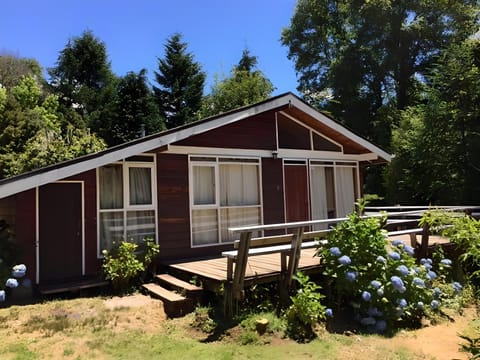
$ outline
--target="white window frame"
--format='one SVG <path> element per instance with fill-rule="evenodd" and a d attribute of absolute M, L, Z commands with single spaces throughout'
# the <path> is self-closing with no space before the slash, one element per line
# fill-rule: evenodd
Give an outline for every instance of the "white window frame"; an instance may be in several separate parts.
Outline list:
<path fill-rule="evenodd" d="M 310 158 L 309 161 L 309 186 L 312 186 L 311 171 L 310 169 L 313 167 L 326 167 L 333 168 L 334 181 L 335 201 L 335 209 L 336 217 L 338 217 L 338 202 L 337 175 L 337 170 L 340 168 L 349 168 L 354 169 L 355 173 L 354 186 L 354 194 L 360 194 L 360 182 L 359 161 L 342 161 L 327 159 L 314 159 Z M 315 162 L 325 162 L 325 164 L 315 164 Z M 310 214 L 312 214 L 313 210 L 310 206 Z M 311 200 L 310 198 L 310 203 L 312 203 Z"/>
<path fill-rule="evenodd" d="M 262 176 L 261 157 L 228 156 L 216 155 L 206 155 L 201 157 L 211 160 L 194 160 L 199 155 L 189 155 L 189 187 L 190 209 L 190 242 L 191 248 L 198 248 L 205 247 L 220 246 L 233 243 L 233 241 L 222 241 L 221 234 L 222 225 L 221 220 L 221 209 L 250 208 L 258 208 L 260 214 L 259 219 L 260 225 L 263 224 L 263 203 Z M 220 196 L 220 165 L 229 165 L 233 164 L 238 165 L 246 165 L 257 166 L 258 172 L 258 180 L 259 204 L 255 205 L 227 206 L 222 206 Z M 214 167 L 215 175 L 215 204 L 208 204 L 194 205 L 194 184 L 193 168 L 196 166 L 207 166 Z M 217 234 L 218 242 L 206 244 L 194 244 L 193 235 L 193 210 L 216 210 L 217 220 Z M 230 159 L 233 161 L 228 161 Z"/>
<path fill-rule="evenodd" d="M 158 213 L 157 209 L 158 205 L 156 177 L 156 158 L 155 154 L 140 154 L 143 156 L 152 158 L 152 162 L 133 161 L 125 159 L 108 165 L 122 165 L 123 187 L 123 207 L 115 209 L 100 209 L 100 175 L 99 168 L 96 169 L 97 203 L 97 258 L 100 259 L 104 257 L 102 253 L 100 234 L 100 225 L 101 227 L 100 216 L 101 213 L 117 213 L 122 212 L 123 216 L 123 238 L 126 239 L 128 230 L 127 225 L 127 213 L 130 211 L 154 211 L 155 242 L 158 244 Z M 151 175 L 151 184 L 152 204 L 130 205 L 129 174 L 129 168 L 149 168 Z"/>

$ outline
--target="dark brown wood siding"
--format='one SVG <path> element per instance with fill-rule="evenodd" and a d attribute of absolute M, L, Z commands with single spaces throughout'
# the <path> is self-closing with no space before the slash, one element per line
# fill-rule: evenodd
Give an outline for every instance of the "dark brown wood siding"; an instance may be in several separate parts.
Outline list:
<path fill-rule="evenodd" d="M 279 114 L 277 119 L 278 125 L 278 135 L 279 147 L 282 148 L 294 149 L 311 150 L 310 130 L 303 126 L 284 116 Z"/>
<path fill-rule="evenodd" d="M 36 190 L 32 189 L 16 194 L 16 225 L 14 231 L 15 242 L 18 246 L 19 253 L 18 262 L 24 263 L 27 267 L 27 273 L 26 278 L 30 279 L 34 284 L 36 280 Z"/>
<path fill-rule="evenodd" d="M 177 256 L 184 256 L 182 253 L 190 248 L 190 235 L 189 196 L 188 173 L 188 159 L 187 155 L 158 154 L 157 159 L 157 183 L 158 205 L 158 232 L 161 258 L 171 258 Z"/>
<path fill-rule="evenodd" d="M 275 114 L 274 110 L 250 117 L 244 120 L 220 127 L 175 143 L 173 145 L 208 147 L 233 148 L 272 150 L 277 148 L 276 143 Z"/>
<path fill-rule="evenodd" d="M 284 211 L 283 175 L 282 164 L 282 159 L 262 158 L 262 174 L 263 208 L 263 216 L 264 224 L 272 224 L 285 222 Z M 264 235 L 272 235 L 284 232 L 280 230 L 276 232 L 271 232 Z"/>
<path fill-rule="evenodd" d="M 96 170 L 94 169 L 68 178 L 67 180 L 79 180 L 84 181 L 84 208 L 85 218 L 84 222 L 85 240 L 85 271 L 86 275 L 93 275 L 99 273 L 101 269 L 101 259 L 98 259 L 97 252 L 97 193 Z"/>

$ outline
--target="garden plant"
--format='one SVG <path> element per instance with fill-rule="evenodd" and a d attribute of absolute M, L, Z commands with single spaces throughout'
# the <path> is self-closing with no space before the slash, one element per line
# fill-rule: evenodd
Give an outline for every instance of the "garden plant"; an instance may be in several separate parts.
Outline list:
<path fill-rule="evenodd" d="M 139 281 L 141 276 L 145 273 L 151 263 L 159 252 L 159 247 L 153 239 L 144 239 L 141 248 L 136 243 L 123 241 L 110 252 L 103 250 L 104 260 L 102 265 L 106 280 L 111 280 L 114 291 L 121 293 L 127 292 L 133 289 L 136 281 Z"/>
<path fill-rule="evenodd" d="M 360 217 L 366 202 L 360 201 L 358 205 L 358 213 L 352 213 L 345 222 L 339 224 L 329 234 L 327 244 L 318 249 L 317 254 L 325 265 L 325 274 L 332 289 L 332 298 L 326 301 L 352 308 L 355 318 L 366 332 L 386 333 L 402 327 L 418 325 L 422 317 L 434 315 L 439 312 L 443 301 L 458 294 L 463 289 L 459 282 L 452 282 L 451 276 L 452 260 L 442 258 L 441 254 L 435 257 L 435 261 L 429 258 L 416 261 L 414 248 L 398 240 L 390 242 L 386 240 L 386 232 L 382 228 L 385 219 L 376 217 Z"/>

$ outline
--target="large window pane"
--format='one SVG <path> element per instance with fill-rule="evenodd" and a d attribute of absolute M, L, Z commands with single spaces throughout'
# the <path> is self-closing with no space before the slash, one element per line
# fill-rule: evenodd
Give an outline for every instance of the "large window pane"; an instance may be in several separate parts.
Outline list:
<path fill-rule="evenodd" d="M 122 165 L 118 164 L 109 165 L 99 168 L 99 183 L 100 205 L 100 209 L 119 209 L 123 208 L 123 178 Z"/>
<path fill-rule="evenodd" d="M 337 217 L 342 217 L 346 216 L 351 213 L 354 209 L 355 195 L 354 189 L 353 172 L 353 168 L 343 167 L 336 167 L 335 170 L 335 174 L 336 182 L 335 186 L 336 190 L 337 208 Z"/>
<path fill-rule="evenodd" d="M 124 240 L 124 222 L 123 211 L 118 212 L 106 212 L 100 213 L 100 252 L 104 250 L 111 250 L 114 244 L 117 244 Z"/>
<path fill-rule="evenodd" d="M 129 187 L 130 205 L 152 205 L 152 189 L 151 168 L 131 167 L 129 169 Z"/>
<path fill-rule="evenodd" d="M 245 226 L 260 225 L 260 207 L 249 207 L 245 208 L 239 207 L 234 208 L 224 208 L 220 210 L 221 218 L 221 242 L 231 242 L 239 239 L 240 234 L 233 234 L 228 231 L 228 228 L 235 227 Z M 258 234 L 254 232 L 253 237 L 258 236 Z"/>
<path fill-rule="evenodd" d="M 220 167 L 220 192 L 221 206 L 231 206 L 254 205 L 260 204 L 259 197 L 258 165 L 230 164 L 222 164 Z"/>
<path fill-rule="evenodd" d="M 193 245 L 198 245 L 213 244 L 218 243 L 218 230 L 217 209 L 210 209 L 208 210 L 192 210 L 192 229 Z"/>
<path fill-rule="evenodd" d="M 311 195 L 312 220 L 319 220 L 328 218 L 327 198 L 327 190 L 325 172 L 325 168 L 320 166 L 311 166 L 311 187 L 310 191 Z M 327 224 L 318 224 L 313 226 L 314 231 L 315 230 L 327 229 Z"/>
<path fill-rule="evenodd" d="M 193 185 L 194 201 L 194 205 L 211 205 L 216 203 L 215 198 L 215 168 L 212 166 L 193 166 Z"/>
<path fill-rule="evenodd" d="M 127 240 L 139 244 L 146 238 L 155 238 L 155 214 L 153 210 L 149 210 L 145 211 L 127 211 Z"/>

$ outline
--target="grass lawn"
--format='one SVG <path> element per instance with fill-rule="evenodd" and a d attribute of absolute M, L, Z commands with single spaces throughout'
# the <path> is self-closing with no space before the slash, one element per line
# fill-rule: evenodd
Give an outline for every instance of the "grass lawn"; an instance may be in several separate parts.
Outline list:
<path fill-rule="evenodd" d="M 239 326 L 229 329 L 220 336 L 213 340 L 204 332 L 192 326 L 195 318 L 193 314 L 179 319 L 166 319 L 161 302 L 139 295 L 117 299 L 108 299 L 99 297 L 52 301 L 34 305 L 16 306 L 0 309 L 0 359 L 197 359 L 369 359 L 468 359 L 467 354 L 457 352 L 461 341 L 455 334 L 472 331 L 476 325 L 476 312 L 472 309 L 452 323 L 448 322 L 418 330 L 398 333 L 395 337 L 389 338 L 373 335 L 368 336 L 333 334 L 323 331 L 318 339 L 306 344 L 299 344 L 284 338 L 280 332 L 267 334 L 260 336 Z"/>

